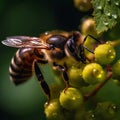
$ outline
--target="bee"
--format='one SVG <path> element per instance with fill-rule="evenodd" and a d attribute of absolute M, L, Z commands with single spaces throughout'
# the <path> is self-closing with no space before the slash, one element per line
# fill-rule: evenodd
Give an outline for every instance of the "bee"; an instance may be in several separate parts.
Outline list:
<path fill-rule="evenodd" d="M 15 36 L 7 37 L 6 40 L 3 40 L 2 43 L 7 46 L 12 47 L 19 48 L 16 53 L 13 57 L 11 61 L 10 68 L 9 66 L 10 80 L 11 80 L 17 85 L 22 83 L 28 80 L 33 74 L 33 72 L 35 73 L 43 91 L 47 96 L 48 97 L 48 101 L 50 101 L 51 94 L 50 93 L 50 89 L 46 81 L 45 80 L 43 75 L 40 69 L 39 64 L 44 64 L 51 63 L 56 70 L 60 71 L 62 75 L 62 77 L 65 82 L 66 86 L 65 91 L 69 86 L 69 77 L 67 73 L 67 66 L 66 62 L 70 60 L 71 58 L 75 61 L 81 62 L 85 64 L 87 59 L 87 57 L 85 55 L 84 49 L 86 49 L 91 52 L 93 53 L 94 52 L 88 49 L 88 48 L 84 46 L 84 41 L 85 43 L 86 39 L 88 36 L 93 38 L 97 41 L 99 42 L 99 41 L 90 35 L 87 35 L 83 40 L 81 33 L 77 31 L 68 32 L 64 31 L 53 31 L 49 32 L 46 32 L 40 35 L 40 37 L 20 36 Z M 67 61 L 64 60 L 66 59 Z"/>

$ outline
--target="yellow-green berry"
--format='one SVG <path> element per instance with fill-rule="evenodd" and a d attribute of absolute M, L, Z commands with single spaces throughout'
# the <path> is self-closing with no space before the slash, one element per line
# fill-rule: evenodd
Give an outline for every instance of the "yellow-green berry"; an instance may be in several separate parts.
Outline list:
<path fill-rule="evenodd" d="M 82 86 L 86 86 L 87 85 L 84 81 L 82 77 L 82 69 L 81 68 L 73 67 L 75 66 L 71 67 L 72 68 L 68 69 L 68 73 L 70 84 L 71 86 L 79 88 Z"/>
<path fill-rule="evenodd" d="M 65 118 L 62 112 L 62 108 L 61 107 L 58 99 L 54 99 L 47 105 L 45 105 L 45 113 L 47 120 L 65 120 Z"/>
<path fill-rule="evenodd" d="M 103 70 L 102 66 L 98 65 L 100 64 L 95 63 L 92 63 L 88 64 L 84 67 L 82 75 L 84 80 L 86 80 L 84 81 L 90 84 L 94 84 L 99 83 L 104 81 L 106 77 L 105 71 Z"/>
<path fill-rule="evenodd" d="M 120 59 L 112 66 L 113 76 L 120 76 Z"/>
<path fill-rule="evenodd" d="M 63 90 L 60 95 L 60 98 L 59 98 L 61 106 L 66 109 L 69 110 L 74 110 L 80 108 L 83 103 L 83 96 L 78 89 L 74 88 L 69 88 L 65 91 Z"/>
<path fill-rule="evenodd" d="M 81 27 L 80 25 L 82 34 L 87 35 L 89 34 L 90 35 L 94 36 L 96 38 L 100 37 L 101 34 L 98 34 L 96 30 L 95 22 L 93 18 L 88 18 L 83 21 Z"/>
<path fill-rule="evenodd" d="M 97 47 L 96 48 L 94 52 L 95 56 L 95 58 L 96 62 L 97 62 L 103 65 L 107 65 L 111 63 L 112 61 L 113 63 L 113 59 L 114 60 L 116 56 L 116 52 L 114 48 L 111 44 L 102 44 Z"/>

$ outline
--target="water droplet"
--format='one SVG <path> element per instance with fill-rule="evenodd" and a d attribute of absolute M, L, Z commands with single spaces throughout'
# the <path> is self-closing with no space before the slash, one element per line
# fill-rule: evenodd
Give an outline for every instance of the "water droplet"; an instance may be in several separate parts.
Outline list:
<path fill-rule="evenodd" d="M 111 13 L 109 12 L 105 14 L 108 16 L 111 16 Z"/>
<path fill-rule="evenodd" d="M 48 31 L 47 31 L 43 34 L 48 35 L 51 33 Z"/>
<path fill-rule="evenodd" d="M 98 70 L 99 69 L 93 69 L 93 73 L 94 77 L 98 78 L 98 79 L 102 77 L 103 72 Z"/>
<path fill-rule="evenodd" d="M 107 41 L 106 44 L 111 45 L 112 42 L 111 41 Z"/>
<path fill-rule="evenodd" d="M 99 73 L 100 72 L 96 69 L 93 69 L 93 73 L 94 75 L 98 75 Z"/>
<path fill-rule="evenodd" d="M 93 114 L 90 116 L 93 118 L 95 118 L 95 115 Z"/>
<path fill-rule="evenodd" d="M 116 14 L 112 14 L 112 17 L 115 19 L 117 19 L 118 16 Z"/>
<path fill-rule="evenodd" d="M 106 27 L 109 23 L 105 21 L 104 22 L 103 20 L 103 23 Z"/>
<path fill-rule="evenodd" d="M 110 104 L 108 108 L 109 112 L 110 113 L 114 114 L 118 109 L 118 107 L 114 104 Z"/>
<path fill-rule="evenodd" d="M 76 100 L 76 97 L 72 97 L 72 100 Z"/>
<path fill-rule="evenodd" d="M 119 2 L 115 2 L 115 5 L 118 6 L 119 6 Z"/>
<path fill-rule="evenodd" d="M 115 52 L 114 52 L 111 50 L 109 50 L 108 52 L 108 56 L 111 60 L 112 59 L 115 57 Z"/>
<path fill-rule="evenodd" d="M 114 110 L 118 109 L 117 108 L 114 104 L 112 108 L 114 109 L 112 110 Z"/>
<path fill-rule="evenodd" d="M 102 10 L 102 6 L 98 6 L 97 9 Z"/>

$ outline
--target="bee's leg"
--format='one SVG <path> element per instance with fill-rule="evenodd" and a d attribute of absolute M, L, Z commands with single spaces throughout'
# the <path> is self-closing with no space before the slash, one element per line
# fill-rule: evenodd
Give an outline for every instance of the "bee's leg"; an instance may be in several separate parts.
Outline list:
<path fill-rule="evenodd" d="M 91 37 L 92 38 L 99 43 L 100 43 L 102 42 L 91 35 L 89 34 L 87 35 L 86 35 L 83 41 L 83 43 L 88 39 L 86 38 Z"/>
<path fill-rule="evenodd" d="M 58 70 L 62 72 L 62 76 L 64 81 L 65 81 L 66 86 L 65 91 L 69 88 L 69 79 L 68 75 L 66 71 L 67 71 L 66 66 L 63 66 L 58 64 L 54 62 L 53 61 L 53 66 Z"/>
<path fill-rule="evenodd" d="M 48 98 L 48 102 L 47 102 L 49 105 L 51 95 L 50 94 L 50 89 L 47 83 L 44 79 L 43 75 L 38 65 L 39 64 L 37 63 L 41 61 L 36 61 L 34 63 L 34 67 L 35 73 L 37 77 L 38 81 L 39 81 L 43 91 L 47 96 Z"/>
<path fill-rule="evenodd" d="M 88 39 L 86 38 L 90 37 L 96 41 L 101 44 L 101 41 L 97 39 L 91 35 L 88 34 L 88 36 L 87 34 L 83 41 L 83 43 L 84 45 L 84 42 Z M 83 45 L 85 49 L 90 52 L 94 54 L 94 51 L 90 50 L 90 49 Z"/>

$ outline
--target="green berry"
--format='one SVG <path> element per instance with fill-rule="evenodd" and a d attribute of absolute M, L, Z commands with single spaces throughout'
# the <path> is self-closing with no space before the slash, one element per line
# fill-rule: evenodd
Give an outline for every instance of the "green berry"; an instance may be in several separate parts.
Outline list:
<path fill-rule="evenodd" d="M 120 76 L 120 58 L 112 67 L 113 72 L 113 76 Z"/>
<path fill-rule="evenodd" d="M 89 34 L 90 35 L 94 36 L 96 38 L 100 37 L 101 34 L 98 34 L 96 30 L 95 22 L 93 18 L 88 18 L 86 19 L 82 22 L 81 29 L 82 34 L 86 35 L 85 36 Z M 95 40 L 94 41 L 95 43 Z"/>
<path fill-rule="evenodd" d="M 78 108 L 80 108 L 83 103 L 83 96 L 78 89 L 74 88 L 69 88 L 65 91 L 63 90 L 60 95 L 60 98 L 59 98 L 61 106 L 66 109 L 69 110 L 74 110 Z"/>
<path fill-rule="evenodd" d="M 120 81 L 116 79 L 113 79 L 113 81 L 116 85 L 120 86 Z"/>
<path fill-rule="evenodd" d="M 109 64 L 115 59 L 116 55 L 116 54 L 115 50 L 112 45 L 108 44 L 102 44 L 97 47 L 96 48 L 94 52 L 95 54 L 95 60 L 99 63 L 103 65 L 105 65 Z"/>
<path fill-rule="evenodd" d="M 52 100 L 48 105 L 45 105 L 45 113 L 47 120 L 65 120 L 64 116 L 62 112 L 62 108 L 61 107 L 58 99 L 56 99 Z"/>
<path fill-rule="evenodd" d="M 77 8 L 81 11 L 85 12 L 90 10 L 92 7 L 92 5 L 91 0 L 74 0 L 74 4 L 76 8 Z"/>
<path fill-rule="evenodd" d="M 99 64 L 95 63 L 92 63 L 88 64 L 84 67 L 82 75 L 84 80 L 86 80 L 84 81 L 90 84 L 95 84 L 101 82 L 103 82 L 105 80 L 106 76 L 105 72 L 101 66 Z"/>
<path fill-rule="evenodd" d="M 82 86 L 86 86 L 87 85 L 84 81 L 82 77 L 82 69 L 80 68 L 78 68 L 74 66 L 72 67 L 69 69 L 68 68 L 68 73 L 70 84 L 71 86 L 80 88 Z"/>

